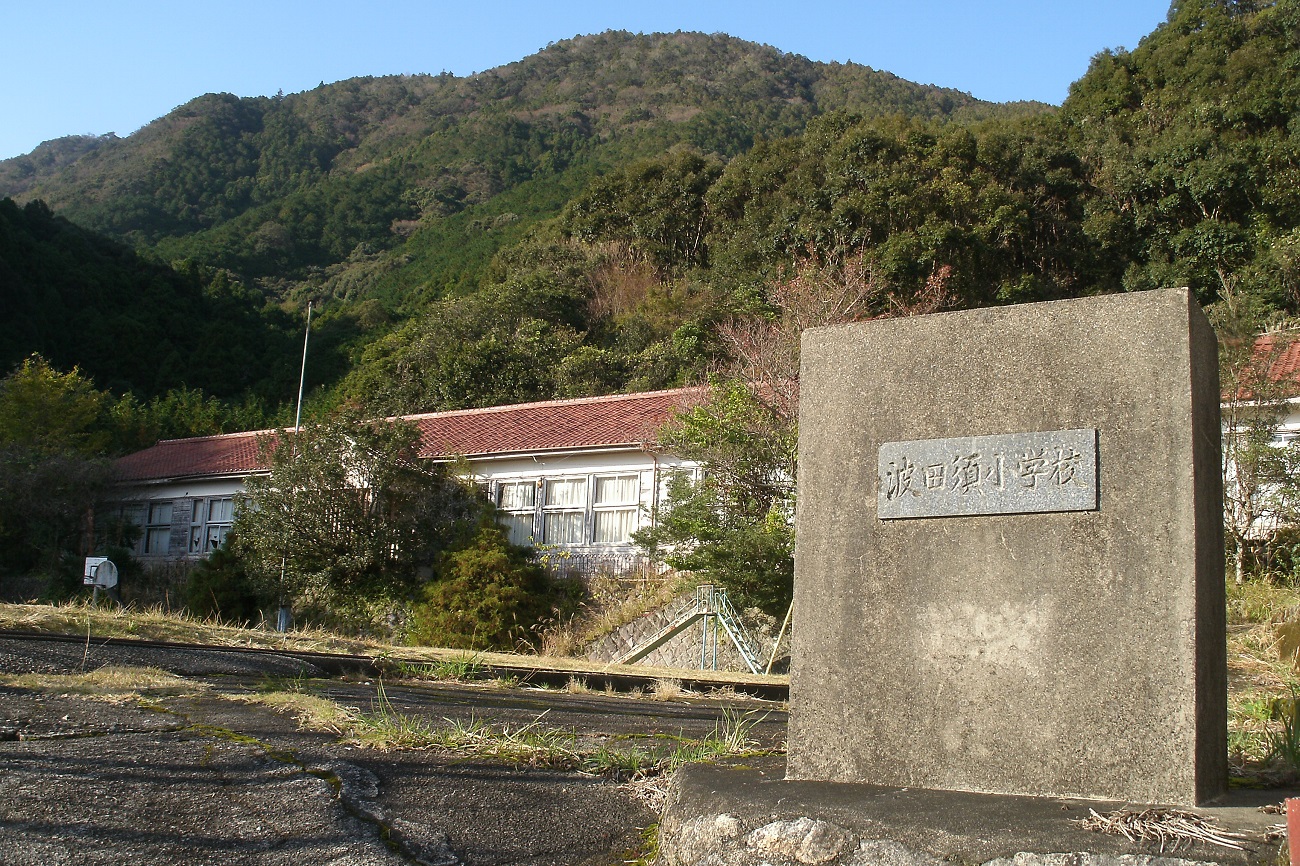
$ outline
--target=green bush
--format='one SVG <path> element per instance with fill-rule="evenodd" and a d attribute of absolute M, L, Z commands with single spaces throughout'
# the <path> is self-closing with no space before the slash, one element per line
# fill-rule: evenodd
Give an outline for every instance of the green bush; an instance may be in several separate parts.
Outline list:
<path fill-rule="evenodd" d="M 262 609 L 268 602 L 248 574 L 243 560 L 231 550 L 228 542 L 216 550 L 192 570 L 185 587 L 185 607 L 190 614 L 204 618 L 214 617 L 228 623 L 248 624 L 260 619 Z"/>
<path fill-rule="evenodd" d="M 511 650 L 529 637 L 533 626 L 551 614 L 552 608 L 566 596 L 542 567 L 529 559 L 526 549 L 510 544 L 502 530 L 494 525 L 483 525 L 466 547 L 443 555 L 436 579 L 424 588 L 422 598 L 412 608 L 408 639 L 410 643 L 476 650 L 493 649 Z"/>

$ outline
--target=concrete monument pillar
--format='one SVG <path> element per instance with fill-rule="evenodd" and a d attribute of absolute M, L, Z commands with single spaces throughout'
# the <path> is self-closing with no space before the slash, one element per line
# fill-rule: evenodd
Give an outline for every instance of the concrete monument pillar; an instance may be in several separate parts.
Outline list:
<path fill-rule="evenodd" d="M 793 665 L 788 768 L 790 778 L 1195 805 L 1221 794 L 1226 788 L 1226 674 L 1218 374 L 1215 336 L 1188 290 L 1166 290 L 876 321 L 811 330 L 803 337 Z"/>

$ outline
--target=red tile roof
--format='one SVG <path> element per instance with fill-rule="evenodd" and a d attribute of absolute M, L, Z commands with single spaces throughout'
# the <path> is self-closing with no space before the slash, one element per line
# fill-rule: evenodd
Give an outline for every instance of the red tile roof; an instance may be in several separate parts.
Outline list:
<path fill-rule="evenodd" d="M 149 448 L 118 459 L 114 465 L 114 480 L 122 482 L 159 480 L 173 478 L 243 476 L 264 468 L 258 461 L 257 437 L 261 435 L 272 435 L 274 431 L 254 431 L 250 432 L 182 439 L 164 440 Z"/>
<path fill-rule="evenodd" d="M 1258 338 L 1255 345 L 1255 357 L 1269 360 L 1268 379 L 1275 383 L 1288 383 L 1287 392 L 1293 394 L 1300 389 L 1300 340 L 1294 331 L 1283 334 L 1266 334 Z"/>
<path fill-rule="evenodd" d="M 552 451 L 641 446 L 653 440 L 656 432 L 676 411 L 704 399 L 704 389 L 692 388 L 634 394 L 573 399 L 405 416 L 420 428 L 422 458 L 474 457 Z M 245 475 L 267 469 L 257 458 L 257 437 L 274 431 L 252 432 L 160 441 L 155 446 L 119 459 L 115 465 L 115 478 L 119 483 L 228 475 Z"/>
<path fill-rule="evenodd" d="M 676 409 L 683 408 L 704 394 L 700 389 L 680 389 L 665 391 L 545 402 L 407 416 L 406 420 L 416 423 L 422 433 L 421 457 L 484 456 L 511 453 L 642 445 L 653 441 L 656 433 Z"/>
<path fill-rule="evenodd" d="M 1300 395 L 1300 334 L 1294 330 L 1264 334 L 1255 339 L 1250 361 L 1237 373 L 1223 371 L 1225 390 L 1222 398 L 1229 401 L 1234 385 L 1231 379 L 1236 378 L 1235 387 L 1238 400 L 1251 400 L 1262 394 L 1261 399 L 1267 401 Z"/>

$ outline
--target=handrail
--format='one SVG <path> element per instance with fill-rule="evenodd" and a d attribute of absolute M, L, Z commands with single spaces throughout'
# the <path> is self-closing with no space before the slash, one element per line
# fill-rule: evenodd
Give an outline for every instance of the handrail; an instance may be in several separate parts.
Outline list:
<path fill-rule="evenodd" d="M 711 584 L 700 584 L 694 594 L 666 611 L 667 624 L 643 642 L 616 659 L 616 663 L 632 663 L 644 657 L 701 619 L 705 624 L 705 646 L 707 642 L 708 617 L 715 617 L 737 650 L 751 673 L 760 674 L 759 651 L 727 597 L 726 591 Z M 704 669 L 704 659 L 702 655 L 700 669 Z"/>

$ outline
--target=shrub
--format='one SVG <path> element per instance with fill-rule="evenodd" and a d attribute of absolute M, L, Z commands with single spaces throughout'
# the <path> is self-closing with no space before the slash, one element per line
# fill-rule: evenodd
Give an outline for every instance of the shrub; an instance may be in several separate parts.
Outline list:
<path fill-rule="evenodd" d="M 476 650 L 491 649 L 512 649 L 531 634 L 531 627 L 550 614 L 553 607 L 564 595 L 541 566 L 529 559 L 526 549 L 510 544 L 502 530 L 494 525 L 483 525 L 466 547 L 443 555 L 436 579 L 424 588 L 421 599 L 412 608 L 409 636 L 410 643 Z"/>
<path fill-rule="evenodd" d="M 216 617 L 225 622 L 246 624 L 259 620 L 262 608 L 268 601 L 259 591 L 248 573 L 243 560 L 226 545 L 221 546 L 192 570 L 185 587 L 185 605 L 188 612 L 197 617 Z"/>

